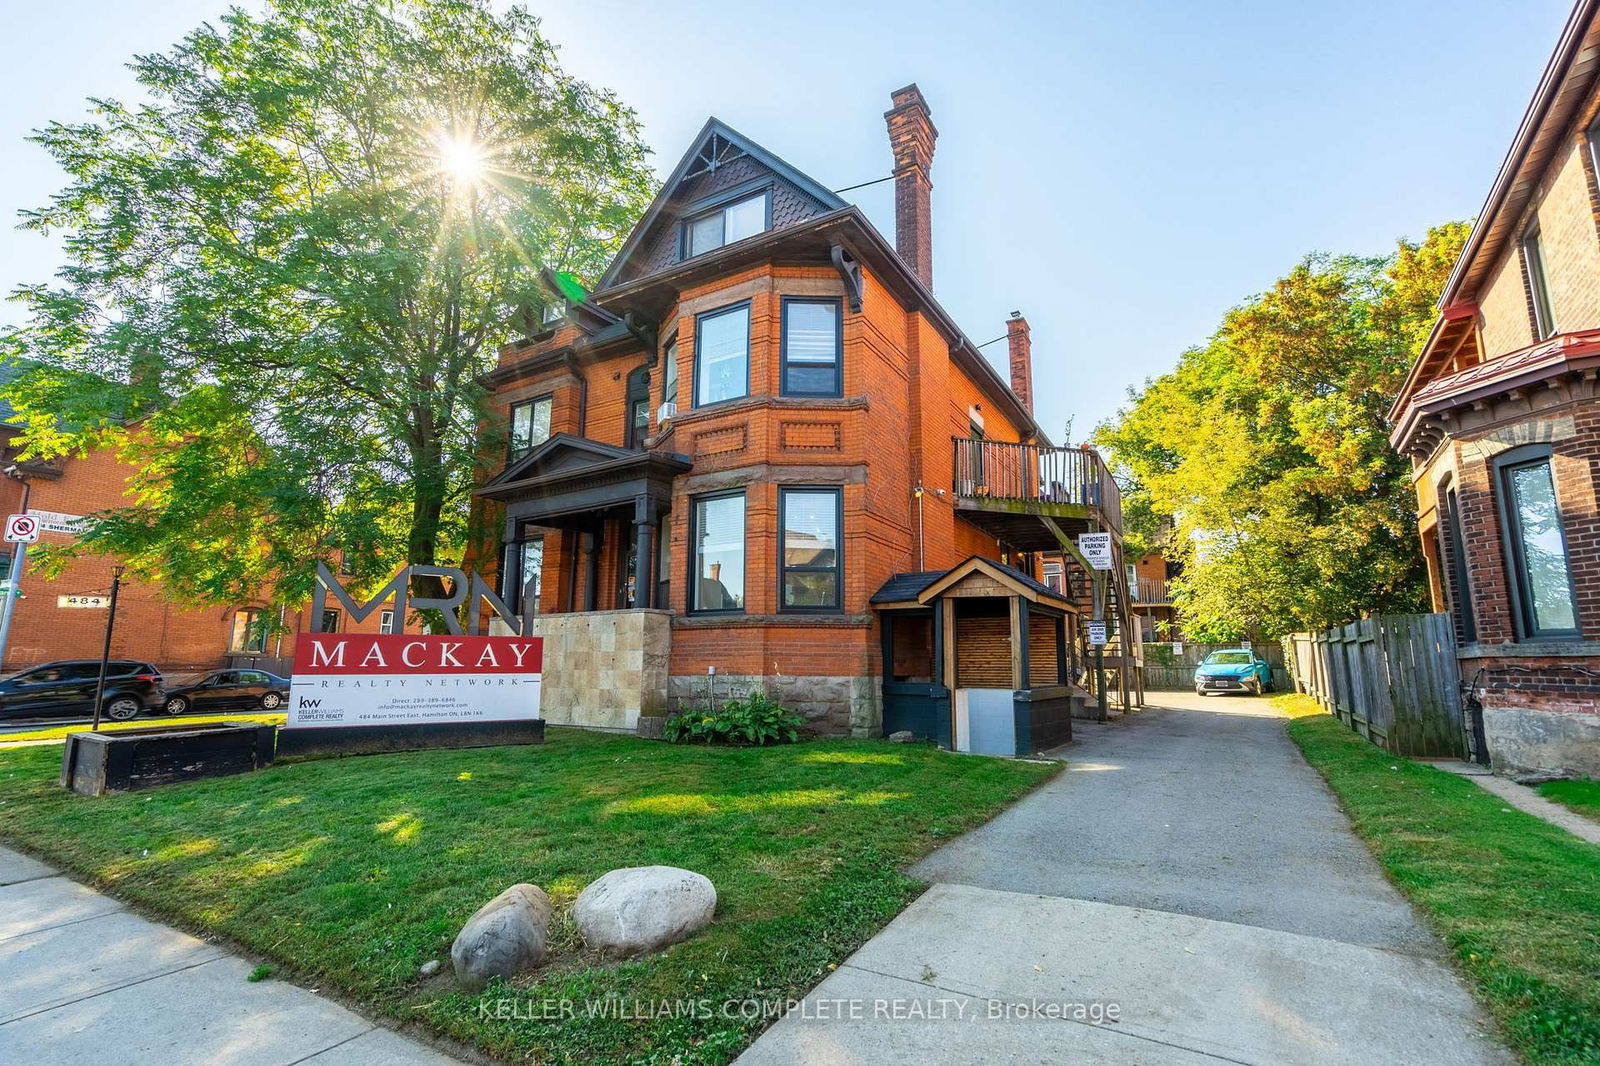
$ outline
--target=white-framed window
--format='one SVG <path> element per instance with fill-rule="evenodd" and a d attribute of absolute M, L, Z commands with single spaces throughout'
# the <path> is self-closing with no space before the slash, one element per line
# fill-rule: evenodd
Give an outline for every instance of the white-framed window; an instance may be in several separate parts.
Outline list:
<path fill-rule="evenodd" d="M 395 611 L 391 609 L 381 611 L 380 618 L 379 633 L 385 635 L 391 635 L 396 632 L 395 623 Z"/>

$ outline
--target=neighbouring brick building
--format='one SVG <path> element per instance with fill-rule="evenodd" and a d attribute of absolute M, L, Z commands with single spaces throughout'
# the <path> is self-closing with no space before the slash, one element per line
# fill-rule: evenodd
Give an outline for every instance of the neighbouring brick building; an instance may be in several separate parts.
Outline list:
<path fill-rule="evenodd" d="M 256 604 L 188 608 L 173 601 L 159 584 L 128 577 L 121 588 L 111 656 L 154 663 L 167 678 L 232 665 L 257 665 L 286 672 L 293 650 L 293 632 L 309 628 L 308 611 L 278 611 Z M 18 459 L 17 428 L 7 423 L 13 413 L 0 403 L 0 516 L 26 511 L 43 521 L 40 544 L 70 542 L 75 525 L 87 515 L 128 505 L 127 485 L 137 470 L 109 449 L 98 449 L 83 456 L 43 461 Z M 9 672 L 54 659 L 99 658 L 103 647 L 106 609 L 62 605 L 109 593 L 116 560 L 103 556 L 87 556 L 71 561 L 62 573 L 48 580 L 36 572 L 23 574 L 1 672 Z M 324 622 L 340 630 L 374 632 L 393 624 L 392 612 L 376 613 L 360 624 L 334 608 Z M 9 576 L 13 546 L 5 544 L 0 556 L 0 571 Z"/>
<path fill-rule="evenodd" d="M 1391 412 L 1394 445 L 1413 459 L 1422 538 L 1437 608 L 1453 615 L 1462 678 L 1481 704 L 1486 750 L 1498 772 L 1600 776 L 1600 398 L 1600 85 L 1600 21 L 1595 0 L 1582 0 L 1572 14 L 1441 298 L 1439 317 Z"/>
<path fill-rule="evenodd" d="M 965 750 L 1029 750 L 1064 737 L 1070 684 L 1081 663 L 1080 602 L 1040 582 L 1039 556 L 1080 530 L 1121 527 L 1116 487 L 1093 451 L 1052 447 L 1032 417 L 1031 336 L 1020 314 L 1007 322 L 1009 382 L 994 369 L 932 296 L 931 164 L 937 133 L 922 94 L 912 85 L 894 94 L 887 120 L 896 187 L 896 240 L 891 246 L 855 206 L 721 122 L 709 120 L 593 290 L 577 297 L 553 278 L 546 330 L 505 348 L 490 379 L 499 420 L 489 437 L 497 458 L 478 489 L 480 522 L 502 535 L 481 553 L 499 557 L 505 597 L 544 617 L 549 671 L 596 677 L 603 691 L 624 676 L 635 691 L 599 692 L 594 715 L 549 705 L 546 718 L 629 729 L 638 717 L 758 688 L 805 712 L 818 731 L 873 734 L 905 727 Z M 590 621 L 564 622 L 563 615 L 646 611 L 615 638 L 628 652 L 622 663 Z M 1113 604 L 1127 603 L 1120 579 L 1109 594 Z"/>

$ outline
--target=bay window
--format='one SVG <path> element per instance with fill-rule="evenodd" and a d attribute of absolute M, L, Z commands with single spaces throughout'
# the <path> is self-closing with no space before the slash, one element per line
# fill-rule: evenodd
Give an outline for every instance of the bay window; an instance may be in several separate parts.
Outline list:
<path fill-rule="evenodd" d="M 842 603 L 842 489 L 829 487 L 781 488 L 779 503 L 780 536 L 778 545 L 782 611 L 838 611 Z"/>
<path fill-rule="evenodd" d="M 746 302 L 697 316 L 695 331 L 695 383 L 694 406 L 699 407 L 742 397 L 749 393 L 749 378 L 750 303 Z"/>
<path fill-rule="evenodd" d="M 697 612 L 736 612 L 744 610 L 745 532 L 745 494 L 741 491 L 694 498 L 690 518 L 691 565 L 689 599 L 690 610 Z"/>
<path fill-rule="evenodd" d="M 841 396 L 841 365 L 842 343 L 840 303 L 837 299 L 818 299 L 785 297 L 782 302 L 782 394 L 790 396 Z"/>

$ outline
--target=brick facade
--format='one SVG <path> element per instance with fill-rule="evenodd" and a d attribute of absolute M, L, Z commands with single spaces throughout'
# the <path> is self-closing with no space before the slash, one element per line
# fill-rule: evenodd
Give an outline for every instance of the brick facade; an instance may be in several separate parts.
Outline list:
<path fill-rule="evenodd" d="M 286 635 L 270 637 L 262 653 L 230 657 L 236 612 L 256 605 L 195 607 L 177 603 L 159 583 L 124 577 L 111 644 L 111 657 L 152 662 L 169 678 L 251 661 L 285 672 L 293 651 L 293 633 L 310 629 L 309 611 L 285 611 Z M 58 596 L 109 593 L 116 561 L 110 557 L 90 555 L 71 560 L 59 575 L 47 579 L 36 571 L 23 573 L 1 671 L 8 672 L 59 659 L 98 659 L 103 650 L 106 610 L 58 607 Z M 28 511 L 81 516 L 128 505 L 128 483 L 137 471 L 108 448 L 77 457 L 24 465 Z M 0 514 L 18 513 L 23 507 L 24 481 L 0 477 Z M 359 625 L 340 611 L 341 631 L 377 633 L 381 619 L 377 612 Z M 8 462 L 15 458 L 14 429 L 0 426 L 0 447 Z M 42 531 L 39 544 L 70 543 L 72 534 Z"/>
<path fill-rule="evenodd" d="M 495 375 L 491 431 L 507 425 L 513 403 L 549 394 L 552 431 L 625 448 L 628 380 L 639 368 L 649 368 L 649 426 L 643 449 L 684 458 L 693 466 L 675 479 L 658 534 L 667 543 L 666 596 L 654 604 L 672 612 L 668 702 L 674 708 L 759 688 L 801 710 L 821 733 L 873 732 L 879 724 L 880 628 L 867 600 L 893 573 L 950 567 L 975 553 L 1020 562 L 1015 553 L 957 515 L 950 491 L 954 474 L 953 437 L 967 437 L 978 424 L 987 440 L 1020 442 L 1038 433 L 1026 409 L 994 370 L 974 372 L 955 357 L 965 340 L 926 299 L 932 260 L 926 181 L 935 134 L 915 87 L 897 94 L 888 117 L 897 170 L 910 189 L 892 253 L 863 219 L 826 203 L 773 223 L 757 251 L 699 256 L 705 265 L 652 259 L 640 267 L 623 255 L 591 298 L 592 306 L 616 314 L 652 299 L 653 351 L 638 339 L 593 341 L 574 323 L 504 349 Z M 801 613 L 781 609 L 779 569 L 779 498 L 784 486 L 836 488 L 842 496 L 842 601 L 835 612 Z M 738 614 L 694 614 L 690 609 L 690 513 L 696 496 L 741 491 L 745 499 L 743 604 Z M 837 300 L 842 335 L 839 396 L 786 396 L 781 382 L 783 301 L 794 296 Z M 694 404 L 698 316 L 745 301 L 749 308 L 748 391 L 743 397 L 699 407 Z M 540 613 L 582 610 L 588 602 L 583 533 L 569 524 L 523 530 L 544 540 Z M 627 520 L 606 523 L 598 561 L 598 610 L 625 605 L 625 560 L 636 535 Z M 812 221 L 832 217 L 860 260 L 849 283 L 826 245 L 810 237 Z M 628 246 L 657 250 L 673 242 L 670 209 L 663 220 L 648 214 Z M 663 423 L 664 360 L 674 345 L 678 362 L 677 415 Z M 504 525 L 500 505 L 484 503 L 477 524 L 486 531 Z M 500 545 L 486 542 L 475 550 L 482 571 L 501 555 Z M 701 197 L 702 176 L 690 193 L 665 189 L 658 204 Z M 754 179 L 751 154 L 736 160 L 746 185 Z M 803 179 L 779 173 L 773 187 L 803 188 Z M 491 456 L 485 479 L 507 464 L 504 456 Z"/>
<path fill-rule="evenodd" d="M 1480 704 L 1489 757 L 1498 772 L 1532 776 L 1600 775 L 1600 390 L 1600 196 L 1591 131 L 1600 113 L 1600 93 L 1593 70 L 1574 60 L 1580 48 L 1600 46 L 1600 28 L 1579 11 L 1530 113 L 1538 118 L 1520 133 L 1441 300 L 1442 317 L 1393 410 L 1394 443 L 1413 458 L 1420 526 L 1435 608 L 1453 614 L 1463 682 Z M 1527 462 L 1548 465 L 1561 537 L 1547 531 L 1536 544 L 1516 519 L 1504 466 Z M 1540 572 L 1559 602 L 1571 604 L 1572 627 L 1540 628 L 1528 590 L 1519 591 L 1517 553 L 1529 551 L 1563 564 Z M 1523 250 L 1524 237 L 1536 228 L 1554 336 L 1538 338 L 1534 303 L 1540 270 Z"/>

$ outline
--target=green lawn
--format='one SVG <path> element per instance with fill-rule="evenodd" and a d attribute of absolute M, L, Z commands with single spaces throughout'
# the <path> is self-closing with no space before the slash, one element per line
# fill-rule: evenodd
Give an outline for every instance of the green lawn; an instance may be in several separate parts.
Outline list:
<path fill-rule="evenodd" d="M 1546 798 L 1566 806 L 1573 810 L 1594 820 L 1600 821 L 1600 781 L 1588 779 L 1548 782 L 1538 787 L 1538 791 Z"/>
<path fill-rule="evenodd" d="M 0 838 L 195 929 L 223 934 L 274 962 L 277 974 L 344 992 L 398 1018 L 415 1019 L 507 1059 L 542 1062 L 725 1062 L 766 1023 L 722 1015 L 721 1003 L 753 996 L 770 1001 L 801 995 L 912 900 L 923 887 L 900 871 L 942 841 L 984 821 L 1061 766 L 954 755 L 922 746 L 833 739 L 769 749 L 694 748 L 554 728 L 543 745 L 283 763 L 263 772 L 92 800 L 56 788 L 60 747 L 0 750 Z M 585 884 L 613 867 L 661 863 L 688 867 L 710 876 L 720 895 L 713 926 L 663 955 L 621 966 L 580 956 L 565 908 Z M 543 972 L 485 996 L 576 1002 L 575 1017 L 536 1018 L 525 1004 L 504 1021 L 488 1017 L 445 976 L 417 978 L 422 961 L 443 959 L 464 918 L 505 887 L 522 880 L 543 886 L 560 904 L 552 934 L 561 956 Z M 584 1016 L 584 1002 L 611 996 L 630 1001 L 704 1000 L 715 1016 L 646 1021 Z"/>
<path fill-rule="evenodd" d="M 1282 696 L 1275 702 L 1295 717 L 1286 727 L 1308 760 L 1329 781 L 1354 826 L 1400 890 L 1414 902 L 1450 947 L 1511 1046 L 1532 1064 L 1600 1063 L 1600 849 L 1503 802 L 1466 778 L 1385 753 L 1327 715 L 1312 713 L 1308 696 Z"/>

